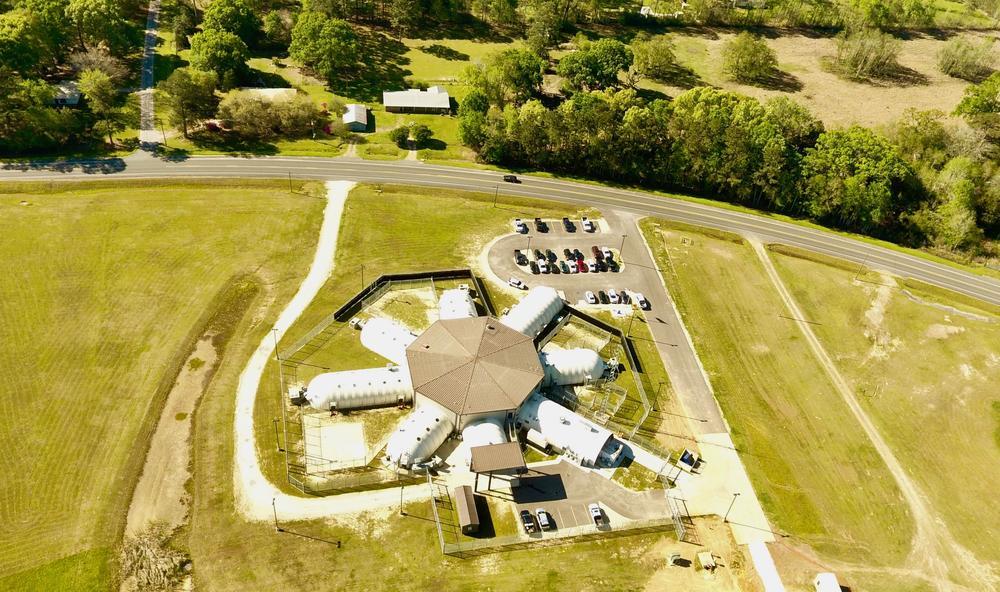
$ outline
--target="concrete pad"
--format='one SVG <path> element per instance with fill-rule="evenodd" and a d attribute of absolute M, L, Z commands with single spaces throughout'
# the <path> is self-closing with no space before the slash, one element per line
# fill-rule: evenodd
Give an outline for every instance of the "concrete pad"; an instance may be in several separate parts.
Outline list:
<path fill-rule="evenodd" d="M 320 423 L 316 425 L 306 425 L 304 438 L 306 455 L 307 471 L 311 473 L 332 470 L 365 464 L 367 451 L 365 442 L 363 425 L 358 422 L 338 422 L 334 423 Z"/>
<path fill-rule="evenodd" d="M 748 548 L 755 568 L 759 576 L 764 587 L 765 592 L 784 592 L 785 589 L 766 544 L 760 541 L 749 543 Z"/>
<path fill-rule="evenodd" d="M 728 522 L 732 529 L 734 538 L 738 544 L 748 544 L 754 542 L 773 542 L 775 537 L 753 489 L 747 474 L 729 435 L 724 433 L 702 435 L 699 439 L 702 462 L 696 474 L 682 474 L 678 477 L 675 488 L 671 490 L 671 496 L 683 500 L 687 511 L 691 516 L 708 515 L 725 516 L 728 509 Z"/>

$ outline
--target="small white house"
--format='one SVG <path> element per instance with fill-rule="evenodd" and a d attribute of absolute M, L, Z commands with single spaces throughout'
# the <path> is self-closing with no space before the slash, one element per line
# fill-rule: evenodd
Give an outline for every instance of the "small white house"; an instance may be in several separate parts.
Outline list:
<path fill-rule="evenodd" d="M 841 587 L 837 577 L 834 573 L 824 572 L 816 575 L 813 581 L 815 592 L 841 592 Z"/>
<path fill-rule="evenodd" d="M 52 104 L 56 106 L 77 107 L 80 103 L 82 95 L 78 88 L 77 82 L 72 80 L 66 80 L 55 83 L 53 87 L 55 91 L 52 100 Z"/>
<path fill-rule="evenodd" d="M 361 104 L 348 104 L 342 118 L 344 124 L 349 131 L 356 132 L 363 132 L 367 130 L 368 124 L 368 111 L 366 106 Z"/>

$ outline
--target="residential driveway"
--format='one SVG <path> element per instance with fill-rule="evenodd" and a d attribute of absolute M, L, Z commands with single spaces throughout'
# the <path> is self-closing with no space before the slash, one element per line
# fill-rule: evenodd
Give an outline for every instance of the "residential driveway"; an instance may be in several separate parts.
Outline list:
<path fill-rule="evenodd" d="M 538 508 L 544 508 L 553 518 L 558 530 L 593 525 L 588 510 L 588 504 L 596 502 L 613 513 L 632 520 L 642 520 L 669 517 L 670 515 L 663 490 L 651 490 L 643 492 L 630 491 L 600 475 L 565 461 L 552 464 L 533 467 L 520 481 L 520 485 L 513 492 L 517 512 L 528 509 L 533 515 Z M 607 514 L 611 528 L 616 527 L 613 517 Z"/>

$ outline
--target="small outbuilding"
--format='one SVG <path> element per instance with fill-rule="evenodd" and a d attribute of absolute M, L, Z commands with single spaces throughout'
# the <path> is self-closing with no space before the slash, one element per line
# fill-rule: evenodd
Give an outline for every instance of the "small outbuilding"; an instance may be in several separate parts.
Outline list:
<path fill-rule="evenodd" d="M 53 86 L 54 92 L 52 104 L 56 106 L 77 107 L 80 103 L 82 95 L 78 88 L 77 82 L 72 80 L 65 80 L 55 83 Z"/>
<path fill-rule="evenodd" d="M 816 575 L 813 581 L 815 592 L 841 592 L 841 587 L 837 577 L 834 573 L 828 572 L 823 572 Z"/>
<path fill-rule="evenodd" d="M 342 118 L 344 124 L 347 129 L 352 132 L 363 132 L 367 130 L 368 124 L 368 110 L 366 106 L 361 104 L 348 104 Z"/>
<path fill-rule="evenodd" d="M 511 487 L 517 487 L 519 480 L 519 476 L 524 473 L 527 469 L 520 446 L 517 442 L 507 442 L 503 443 L 477 446 L 470 449 L 471 454 L 470 471 L 476 474 L 475 483 L 477 490 L 479 474 L 486 474 L 488 478 L 487 490 L 491 489 L 494 475 L 503 476 Z"/>
<path fill-rule="evenodd" d="M 451 112 L 450 96 L 446 89 L 440 86 L 432 86 L 426 90 L 414 89 L 409 89 L 401 91 L 383 91 L 383 101 L 386 111 L 396 113 L 413 113 L 446 114 Z"/>
<path fill-rule="evenodd" d="M 478 532 L 480 527 L 480 521 L 475 502 L 475 497 L 472 488 L 467 485 L 463 485 L 455 488 L 452 492 L 459 524 L 463 534 L 474 534 Z"/>

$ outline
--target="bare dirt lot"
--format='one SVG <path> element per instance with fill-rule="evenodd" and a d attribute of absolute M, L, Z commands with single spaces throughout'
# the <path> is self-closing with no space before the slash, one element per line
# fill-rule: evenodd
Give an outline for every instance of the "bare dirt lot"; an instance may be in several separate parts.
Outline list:
<path fill-rule="evenodd" d="M 670 35 L 675 42 L 678 61 L 693 72 L 681 85 L 662 85 L 646 80 L 641 85 L 674 96 L 693 85 L 705 84 L 739 92 L 762 100 L 775 96 L 789 96 L 807 107 L 829 126 L 864 125 L 868 126 L 886 124 L 900 117 L 907 108 L 922 110 L 937 109 L 950 113 L 958 103 L 967 82 L 943 75 L 937 68 L 937 54 L 946 40 L 925 36 L 902 40 L 899 59 L 904 74 L 897 80 L 871 83 L 848 81 L 829 71 L 824 63 L 836 55 L 836 38 L 788 34 L 767 39 L 768 45 L 776 51 L 780 68 L 787 76 L 780 88 L 766 88 L 730 82 L 722 71 L 722 47 L 734 35 L 727 32 L 703 31 L 699 34 L 677 33 Z M 994 36 L 994 33 L 969 33 L 977 37 Z"/>

